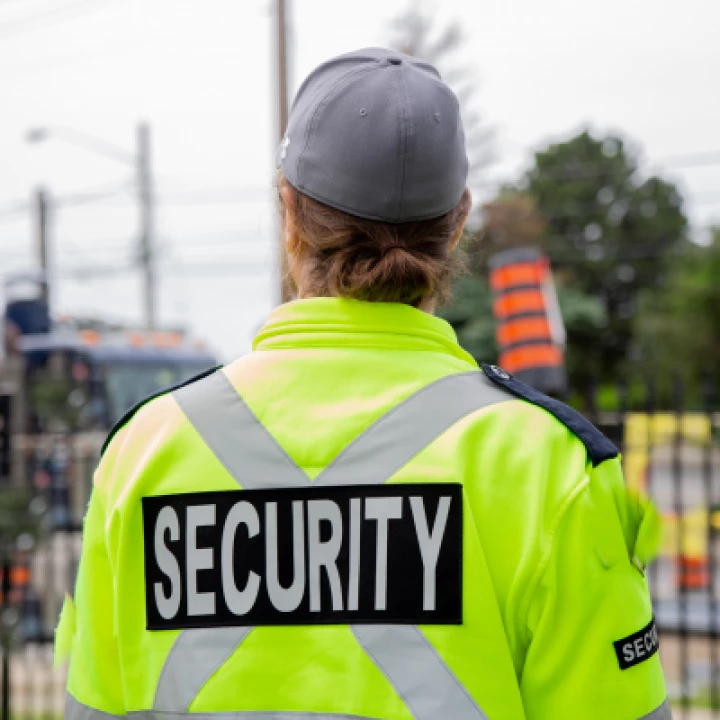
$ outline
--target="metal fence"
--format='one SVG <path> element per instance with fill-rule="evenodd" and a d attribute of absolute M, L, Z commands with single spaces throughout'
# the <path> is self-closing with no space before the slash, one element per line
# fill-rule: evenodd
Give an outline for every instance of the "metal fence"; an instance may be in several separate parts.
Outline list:
<path fill-rule="evenodd" d="M 90 491 L 93 473 L 99 453 L 99 436 L 75 436 L 59 433 L 52 435 L 14 438 L 12 457 L 15 469 L 6 485 L 0 487 L 0 516 L 8 527 L 0 527 L 0 536 L 5 547 L 0 547 L 0 639 L 3 651 L 0 693 L 1 720 L 41 718 L 53 719 L 62 717 L 66 667 L 53 668 L 54 630 L 65 595 L 72 592 L 80 556 L 82 519 Z M 8 546 L 7 537 L 12 537 L 12 546 Z"/>
<path fill-rule="evenodd" d="M 685 720 L 720 720 L 720 438 L 720 406 L 717 401 L 719 379 L 685 383 L 678 378 L 663 384 L 643 376 L 617 384 L 587 388 L 570 396 L 572 401 L 621 448 L 627 485 L 647 490 L 663 516 L 664 539 L 657 559 L 647 571 L 661 638 L 661 655 L 676 719 Z M 61 437 L 30 438 L 23 447 L 29 515 L 40 517 L 39 530 L 19 533 L 0 576 L 0 637 L 3 649 L 0 694 L 2 700 L 0 720 L 56 719 L 62 715 L 66 669 L 52 667 L 53 631 L 65 592 L 72 591 L 80 552 L 80 527 L 99 447 L 97 439 Z M 2 498 L 15 489 L 0 487 L 0 508 Z"/>

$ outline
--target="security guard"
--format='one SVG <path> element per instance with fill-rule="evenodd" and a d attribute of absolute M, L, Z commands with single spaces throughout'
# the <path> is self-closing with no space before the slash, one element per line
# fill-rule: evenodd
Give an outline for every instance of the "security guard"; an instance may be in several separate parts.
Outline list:
<path fill-rule="evenodd" d="M 73 720 L 214 718 L 221 720 L 571 720 L 665 720 L 670 717 L 644 569 L 658 521 L 646 503 L 626 493 L 616 448 L 581 416 L 489 365 L 480 370 L 446 324 L 431 312 L 447 289 L 455 262 L 453 251 L 468 213 L 467 162 L 457 100 L 432 66 L 397 53 L 371 48 L 337 58 L 317 67 L 300 89 L 279 154 L 281 208 L 291 268 L 300 299 L 275 310 L 254 341 L 254 353 L 143 403 L 121 420 L 106 443 L 88 511 L 75 602 L 66 605 L 58 632 L 59 653 L 71 649 L 66 718 Z"/>

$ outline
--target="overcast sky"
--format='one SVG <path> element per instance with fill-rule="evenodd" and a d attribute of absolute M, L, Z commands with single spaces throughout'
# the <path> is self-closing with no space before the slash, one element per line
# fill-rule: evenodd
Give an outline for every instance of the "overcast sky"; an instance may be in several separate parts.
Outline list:
<path fill-rule="evenodd" d="M 32 147 L 22 140 L 28 128 L 39 125 L 66 126 L 131 149 L 137 120 L 151 122 L 158 196 L 157 239 L 160 321 L 183 325 L 207 340 L 224 361 L 248 350 L 253 332 L 276 302 L 275 236 L 271 186 L 276 135 L 274 91 L 273 0 L 0 0 L 0 276 L 33 265 L 35 247 L 28 213 L 11 211 L 41 183 L 66 202 L 53 216 L 54 309 L 139 322 L 142 317 L 139 274 L 131 268 L 136 250 L 137 224 L 131 168 L 56 140 Z M 461 18 L 468 40 L 457 61 L 473 67 L 480 85 L 477 109 L 496 130 L 496 165 L 487 173 L 490 181 L 513 177 L 527 164 L 533 150 L 584 127 L 622 132 L 640 146 L 647 165 L 679 183 L 696 229 L 720 222 L 720 163 L 697 165 L 690 156 L 714 153 L 720 161 L 720 3 L 716 0 L 606 0 L 602 3 L 562 0 L 443 0 L 439 19 Z M 390 19 L 406 7 L 407 0 L 292 0 L 292 74 L 294 88 L 317 63 L 340 52 L 388 43 Z M 78 204 L 102 193 L 107 198 Z"/>

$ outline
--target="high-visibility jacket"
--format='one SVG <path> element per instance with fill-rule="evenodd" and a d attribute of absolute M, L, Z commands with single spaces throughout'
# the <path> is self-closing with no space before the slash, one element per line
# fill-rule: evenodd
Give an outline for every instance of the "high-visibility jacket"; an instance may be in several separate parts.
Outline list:
<path fill-rule="evenodd" d="M 491 365 L 480 371 L 444 321 L 407 306 L 312 298 L 275 309 L 254 342 L 254 352 L 183 387 L 160 395 L 127 415 L 110 437 L 96 475 L 87 516 L 74 604 L 66 605 L 58 632 L 59 645 L 70 645 L 67 720 L 107 720 L 107 715 L 178 720 L 197 713 L 220 720 L 345 720 L 356 717 L 389 720 L 629 720 L 670 718 L 644 568 L 658 521 L 648 504 L 626 493 L 616 450 L 594 427 L 567 407 L 536 392 Z"/>

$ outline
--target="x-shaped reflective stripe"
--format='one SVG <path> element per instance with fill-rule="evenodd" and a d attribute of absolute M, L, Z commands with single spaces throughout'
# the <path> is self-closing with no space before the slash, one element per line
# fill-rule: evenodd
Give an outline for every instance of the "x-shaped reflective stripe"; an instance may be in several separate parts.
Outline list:
<path fill-rule="evenodd" d="M 121 716 L 108 713 L 90 707 L 76 700 L 69 692 L 66 697 L 64 720 L 123 720 L 127 718 L 131 720 L 197 720 L 264 720 L 357 720 L 357 716 L 350 716 L 345 714 L 323 713 L 275 712 L 270 714 L 263 711 L 250 711 L 207 713 L 190 713 L 184 712 L 147 710 L 133 711 Z M 653 711 L 636 720 L 672 720 L 672 715 L 670 703 L 667 699 Z"/>
<path fill-rule="evenodd" d="M 240 486 L 246 489 L 264 489 L 329 485 L 382 484 L 455 423 L 472 412 L 512 398 L 477 371 L 447 376 L 427 385 L 381 417 L 351 443 L 312 481 L 287 454 L 251 411 L 221 370 L 172 394 L 197 432 Z M 361 646 L 391 683 L 416 720 L 433 720 L 439 716 L 458 720 L 487 720 L 485 715 L 417 627 L 394 625 L 352 625 L 352 631 Z M 183 629 L 170 650 L 158 682 L 153 710 L 185 712 L 202 687 L 239 646 L 251 631 L 251 627 Z"/>

